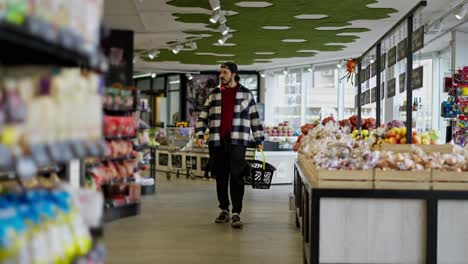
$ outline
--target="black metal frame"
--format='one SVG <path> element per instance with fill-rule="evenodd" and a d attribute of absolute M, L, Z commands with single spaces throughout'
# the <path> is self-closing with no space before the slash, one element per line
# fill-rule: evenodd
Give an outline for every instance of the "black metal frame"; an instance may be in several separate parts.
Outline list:
<path fill-rule="evenodd" d="M 297 164 L 294 165 L 294 193 L 296 198 L 295 203 L 297 209 L 296 220 L 296 226 L 302 228 L 305 250 L 304 259 L 304 263 L 319 264 L 320 234 L 320 198 L 363 198 L 386 199 L 408 199 L 425 200 L 427 208 L 426 215 L 427 219 L 426 234 L 427 232 L 426 257 L 426 264 L 434 264 L 438 263 L 437 259 L 438 219 L 438 202 L 442 200 L 468 200 L 468 191 L 445 191 L 423 190 L 387 190 L 365 189 L 316 189 L 309 183 L 307 178 Z"/>
<path fill-rule="evenodd" d="M 360 73 L 361 69 L 361 62 L 363 57 L 374 49 L 376 49 L 377 73 L 377 82 L 376 101 L 377 105 L 376 112 L 376 123 L 377 127 L 380 126 L 381 116 L 381 109 L 380 102 L 381 104 L 380 90 L 381 92 L 380 64 L 381 44 L 384 39 L 392 34 L 399 26 L 405 22 L 407 23 L 407 32 L 413 32 L 413 21 L 414 13 L 421 8 L 427 6 L 427 1 L 420 1 L 417 5 L 416 5 L 392 27 L 374 44 L 367 50 L 363 54 L 359 59 L 358 73 L 358 92 L 357 96 L 358 108 L 358 129 L 361 129 L 360 120 L 362 108 L 360 101 L 360 97 L 362 92 L 361 87 Z M 407 71 L 407 110 L 406 108 L 407 116 L 406 124 L 407 130 L 407 143 L 412 144 L 412 104 L 409 102 L 412 102 L 412 67 L 413 61 L 412 38 L 412 34 L 408 33 L 407 42 Z"/>

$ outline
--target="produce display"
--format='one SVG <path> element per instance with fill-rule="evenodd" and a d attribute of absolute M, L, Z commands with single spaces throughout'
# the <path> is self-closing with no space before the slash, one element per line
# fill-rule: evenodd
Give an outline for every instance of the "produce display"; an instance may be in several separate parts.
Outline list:
<path fill-rule="evenodd" d="M 331 121 L 325 125 L 319 124 L 307 132 L 307 135 L 302 135 L 298 149 L 301 159 L 307 162 L 312 162 L 318 168 L 333 170 L 367 170 L 376 168 L 386 170 L 393 170 L 410 171 L 430 169 L 453 171 L 468 171 L 468 147 L 464 149 L 456 148 L 453 153 L 446 154 L 434 153 L 426 153 L 414 144 L 411 152 L 405 153 L 395 153 L 388 151 L 373 151 L 372 148 L 376 141 L 357 138 L 352 134 L 343 131 L 342 127 Z M 375 130 L 375 134 L 383 133 L 385 137 L 390 136 L 394 138 L 402 135 L 406 135 L 406 128 L 395 125 L 390 129 L 379 128 Z M 422 136 L 424 141 L 430 141 L 429 133 Z"/>
<path fill-rule="evenodd" d="M 73 263 L 81 258 L 92 261 L 86 263 L 103 263 L 105 254 L 102 248 L 89 255 L 93 247 L 93 241 L 87 224 L 72 193 L 62 189 L 47 190 L 43 189 L 32 189 L 21 193 L 11 192 L 0 195 L 0 263 Z M 90 208 L 86 214 L 90 214 Z M 98 204 L 97 200 L 92 202 Z M 95 215 L 90 217 L 99 217 Z"/>

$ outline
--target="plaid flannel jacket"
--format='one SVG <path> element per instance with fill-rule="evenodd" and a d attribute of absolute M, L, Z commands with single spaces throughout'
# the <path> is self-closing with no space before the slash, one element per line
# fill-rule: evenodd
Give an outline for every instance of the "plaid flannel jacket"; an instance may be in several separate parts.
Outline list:
<path fill-rule="evenodd" d="M 239 84 L 238 90 L 236 96 L 236 101 L 234 111 L 233 128 L 231 134 L 231 139 L 233 144 L 247 146 L 250 138 L 250 131 L 252 130 L 256 144 L 259 145 L 264 141 L 263 127 L 260 121 L 254 98 L 249 89 Z M 206 130 L 208 127 L 210 131 L 209 144 L 211 146 L 220 146 L 221 144 L 220 136 L 221 116 L 221 91 L 220 87 L 213 88 L 198 118 L 195 131 L 199 139 L 203 139 Z"/>

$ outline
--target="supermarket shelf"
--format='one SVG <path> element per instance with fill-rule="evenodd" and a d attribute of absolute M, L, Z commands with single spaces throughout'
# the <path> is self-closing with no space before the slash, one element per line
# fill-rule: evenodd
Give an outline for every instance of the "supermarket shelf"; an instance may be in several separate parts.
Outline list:
<path fill-rule="evenodd" d="M 109 141 L 110 140 L 131 140 L 136 139 L 136 136 L 106 136 L 105 139 Z"/>
<path fill-rule="evenodd" d="M 118 157 L 112 158 L 111 157 L 107 158 L 103 158 L 100 160 L 105 161 L 117 162 L 122 161 L 132 160 L 136 159 L 136 157 L 131 155 L 127 155 L 127 156 Z"/>
<path fill-rule="evenodd" d="M 86 54 L 78 50 L 81 44 L 72 39 L 70 34 L 62 34 L 61 38 L 64 44 L 52 42 L 31 33 L 23 26 L 18 26 L 5 23 L 0 23 L 0 41 L 2 44 L 2 65 L 9 65 L 30 64 L 43 65 L 45 62 L 48 65 L 55 65 L 77 67 L 85 67 L 102 72 L 107 71 L 108 65 L 104 55 L 100 53 L 96 54 Z M 70 47 L 65 46 L 66 43 L 71 43 Z"/>
<path fill-rule="evenodd" d="M 109 222 L 117 220 L 122 218 L 134 216 L 140 214 L 140 203 L 132 203 L 121 206 L 105 208 L 104 211 L 104 222 Z"/>
<path fill-rule="evenodd" d="M 151 195 L 155 194 L 155 186 L 154 184 L 152 185 L 142 185 L 141 188 L 141 195 Z"/>
<path fill-rule="evenodd" d="M 118 116 L 127 115 L 131 114 L 137 110 L 135 109 L 117 109 L 103 108 L 104 113 L 108 115 Z"/>
<path fill-rule="evenodd" d="M 140 152 L 138 151 L 148 150 L 146 149 L 151 149 L 151 147 L 147 144 L 144 145 L 134 146 L 133 147 L 134 150 Z"/>

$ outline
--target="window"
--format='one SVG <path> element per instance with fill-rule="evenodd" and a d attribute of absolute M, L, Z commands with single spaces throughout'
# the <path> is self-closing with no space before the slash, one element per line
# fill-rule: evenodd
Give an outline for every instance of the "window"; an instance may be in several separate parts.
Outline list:
<path fill-rule="evenodd" d="M 167 77 L 167 93 L 169 105 L 168 103 L 168 109 L 167 124 L 174 125 L 178 122 L 179 122 L 181 117 L 180 112 L 180 76 L 178 75 L 172 75 Z"/>
<path fill-rule="evenodd" d="M 337 101 L 338 97 L 337 92 L 338 94 L 338 74 L 337 67 L 334 65 L 314 69 L 312 74 L 307 74 L 312 80 L 312 85 L 310 88 L 306 88 L 306 111 L 305 122 L 310 123 L 332 115 L 338 120 L 338 103 Z"/>
<path fill-rule="evenodd" d="M 254 97 L 257 102 L 259 101 L 259 94 L 258 79 L 258 75 L 256 74 L 244 74 L 240 73 L 240 79 L 239 83 L 246 87 L 247 88 L 251 91 Z"/>

